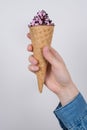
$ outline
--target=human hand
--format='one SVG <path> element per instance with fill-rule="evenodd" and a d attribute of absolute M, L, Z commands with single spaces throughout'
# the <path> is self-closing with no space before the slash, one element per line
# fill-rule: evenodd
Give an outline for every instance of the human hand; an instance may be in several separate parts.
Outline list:
<path fill-rule="evenodd" d="M 68 102 L 72 100 L 78 93 L 78 89 L 75 86 L 68 71 L 66 66 L 62 58 L 59 54 L 59 53 L 55 51 L 52 47 L 45 46 L 43 49 L 43 54 L 44 58 L 48 61 L 47 73 L 46 74 L 45 81 L 45 85 L 58 96 L 62 104 L 63 105 L 64 105 Z M 32 54 L 29 58 L 29 60 L 31 63 L 31 65 L 29 65 L 29 70 L 33 72 L 35 72 L 39 70 L 38 63 L 38 62 L 34 57 Z M 30 46 L 29 44 L 27 50 L 33 52 L 33 50 L 32 43 Z M 29 37 L 27 38 L 30 38 L 30 34 L 26 35 Z"/>

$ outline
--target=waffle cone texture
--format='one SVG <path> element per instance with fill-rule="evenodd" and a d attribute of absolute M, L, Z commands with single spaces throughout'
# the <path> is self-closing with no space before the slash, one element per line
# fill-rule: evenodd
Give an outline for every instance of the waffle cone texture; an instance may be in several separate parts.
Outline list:
<path fill-rule="evenodd" d="M 51 44 L 53 34 L 54 26 L 50 26 L 44 25 L 40 26 L 42 25 L 40 25 L 36 26 L 30 27 L 30 34 L 33 47 L 33 50 L 34 56 L 38 61 L 39 62 L 38 65 L 40 69 L 38 69 L 40 70 L 36 72 L 38 84 L 38 88 L 40 93 L 42 92 L 43 86 L 45 79 L 45 77 L 47 69 L 47 62 L 43 56 L 42 51 L 43 47 L 46 46 L 50 46 Z"/>

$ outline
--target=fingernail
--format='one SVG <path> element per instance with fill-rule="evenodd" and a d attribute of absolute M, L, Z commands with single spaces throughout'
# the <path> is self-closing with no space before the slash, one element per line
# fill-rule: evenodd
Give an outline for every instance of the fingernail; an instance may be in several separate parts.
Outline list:
<path fill-rule="evenodd" d="M 35 64 L 39 63 L 35 60 L 33 60 L 33 64 L 37 65 Z"/>
<path fill-rule="evenodd" d="M 32 70 L 35 71 L 39 70 L 39 67 L 37 66 L 32 66 Z"/>

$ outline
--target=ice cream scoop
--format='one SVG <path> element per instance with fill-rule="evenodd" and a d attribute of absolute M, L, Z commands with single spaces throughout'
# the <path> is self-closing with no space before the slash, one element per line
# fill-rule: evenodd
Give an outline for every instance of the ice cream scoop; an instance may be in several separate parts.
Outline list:
<path fill-rule="evenodd" d="M 40 10 L 42 11 L 37 12 L 37 14 L 29 25 L 28 25 L 30 33 L 32 43 L 34 56 L 38 61 L 39 62 L 38 65 L 40 69 L 38 69 L 40 70 L 36 72 L 38 83 L 38 88 L 41 94 L 43 87 L 43 83 L 44 85 L 46 75 L 47 67 L 48 63 L 43 56 L 42 50 L 44 46 L 50 46 L 51 44 L 53 34 L 54 28 L 54 23 L 53 25 L 52 20 L 50 20 L 48 15 L 44 10 Z"/>

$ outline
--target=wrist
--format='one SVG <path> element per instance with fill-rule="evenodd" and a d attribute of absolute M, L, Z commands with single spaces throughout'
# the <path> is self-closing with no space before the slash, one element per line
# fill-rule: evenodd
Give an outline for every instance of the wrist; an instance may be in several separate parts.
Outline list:
<path fill-rule="evenodd" d="M 61 87 L 60 91 L 57 93 L 58 98 L 59 98 L 62 105 L 63 106 L 69 103 L 70 102 L 78 95 L 79 91 L 73 82 L 72 82 L 66 86 Z"/>

